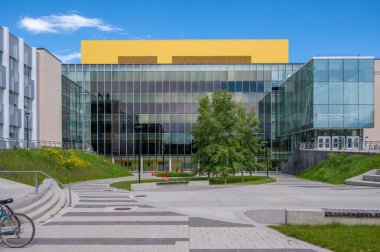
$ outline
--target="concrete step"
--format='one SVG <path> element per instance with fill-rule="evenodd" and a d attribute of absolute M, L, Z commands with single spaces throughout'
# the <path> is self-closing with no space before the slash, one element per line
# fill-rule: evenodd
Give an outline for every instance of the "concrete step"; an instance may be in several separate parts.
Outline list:
<path fill-rule="evenodd" d="M 376 187 L 380 187 L 380 169 L 373 169 L 375 170 L 371 170 L 361 175 L 345 180 L 345 184 L 351 185 L 362 186 Z"/>
<path fill-rule="evenodd" d="M 51 200 L 54 195 L 54 191 L 50 189 L 50 190 L 45 193 L 41 198 L 27 206 L 20 208 L 18 208 L 14 209 L 18 212 L 23 213 L 27 215 L 37 210 L 47 204 Z"/>
<path fill-rule="evenodd" d="M 24 196 L 17 199 L 11 204 L 9 205 L 14 209 L 21 209 L 29 206 L 33 204 L 38 201 L 45 196 L 45 194 L 49 191 L 52 184 L 52 180 L 48 179 L 45 179 L 38 188 L 38 194 L 30 193 Z"/>
<path fill-rule="evenodd" d="M 66 202 L 66 195 L 65 190 L 61 189 L 55 181 L 50 179 L 45 179 L 39 188 L 39 195 L 28 195 L 21 199 L 17 202 L 12 207 L 16 212 L 23 213 L 29 216 L 35 223 L 39 223 L 47 220 L 55 215 L 65 206 Z"/>
<path fill-rule="evenodd" d="M 347 181 L 346 179 L 345 184 L 359 186 L 378 187 L 380 187 L 380 182 L 368 181 Z"/>
<path fill-rule="evenodd" d="M 47 206 L 44 211 L 39 214 L 34 216 L 36 224 L 37 223 L 39 223 L 44 222 L 59 213 L 59 211 L 65 207 L 67 202 L 67 199 L 65 191 L 60 188 L 58 189 L 60 190 L 56 190 L 55 196 L 57 196 L 58 200 L 59 201 L 52 201 L 55 203 L 51 204 L 47 205 Z"/>
<path fill-rule="evenodd" d="M 365 181 L 369 181 L 380 182 L 380 175 L 363 175 L 363 180 Z"/>

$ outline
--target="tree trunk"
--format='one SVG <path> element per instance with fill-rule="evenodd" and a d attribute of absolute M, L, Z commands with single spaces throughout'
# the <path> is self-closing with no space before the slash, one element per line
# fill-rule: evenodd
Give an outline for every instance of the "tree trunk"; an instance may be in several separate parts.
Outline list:
<path fill-rule="evenodd" d="M 241 179 L 243 183 L 244 181 L 244 175 L 242 170 L 241 172 Z"/>
<path fill-rule="evenodd" d="M 226 184 L 226 182 L 227 176 L 224 176 L 224 184 Z"/>

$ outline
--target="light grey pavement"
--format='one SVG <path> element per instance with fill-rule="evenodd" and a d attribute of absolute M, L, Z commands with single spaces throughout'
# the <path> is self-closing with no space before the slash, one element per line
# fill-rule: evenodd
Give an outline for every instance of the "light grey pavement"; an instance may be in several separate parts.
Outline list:
<path fill-rule="evenodd" d="M 241 221 L 243 212 L 251 210 L 298 209 L 342 208 L 371 209 L 380 209 L 380 188 L 376 188 L 344 185 L 333 185 L 305 180 L 298 179 L 292 176 L 271 173 L 270 176 L 274 177 L 279 181 L 275 183 L 259 185 L 236 186 L 222 187 L 224 186 L 213 187 L 211 190 L 206 188 L 170 188 L 148 191 L 144 192 L 147 196 L 139 201 L 153 206 L 179 212 L 188 215 L 232 221 Z M 268 218 L 263 215 L 267 215 L 262 211 L 261 218 L 259 213 L 256 214 L 256 220 Z M 278 218 L 278 214 L 282 215 L 281 211 L 272 211 L 274 218 Z"/>
<path fill-rule="evenodd" d="M 35 192 L 35 187 L 30 186 L 23 184 L 15 182 L 0 178 L 0 200 L 1 200 L 9 198 L 18 199 Z"/>
<path fill-rule="evenodd" d="M 237 251 L 263 251 L 267 252 L 294 251 L 327 251 L 300 241 L 290 238 L 249 219 L 234 221 L 229 221 L 212 215 L 213 210 L 221 206 L 220 200 L 210 202 L 216 202 L 216 208 L 208 203 L 204 206 L 197 199 L 191 209 L 199 208 L 201 212 L 208 212 L 207 217 L 197 215 L 185 214 L 171 210 L 166 207 L 156 207 L 146 203 L 155 195 L 161 198 L 160 194 L 174 194 L 169 191 L 155 192 L 130 192 L 123 190 L 114 190 L 108 186 L 113 180 L 104 180 L 102 181 L 91 181 L 73 185 L 73 189 L 78 196 L 76 204 L 73 208 L 68 208 L 59 216 L 54 217 L 47 223 L 37 227 L 35 239 L 32 244 L 22 249 L 9 249 L 0 243 L 0 251 L 31 251 L 35 252 L 56 251 L 94 252 L 99 251 L 166 251 L 218 251 L 222 252 Z M 207 196 L 204 200 L 209 196 L 204 192 L 222 192 L 226 189 L 218 189 L 195 191 L 178 191 L 177 197 L 181 198 L 183 193 L 196 193 Z M 130 208 L 130 210 L 118 211 L 114 208 Z M 188 198 L 187 205 L 191 205 L 191 198 Z M 247 187 L 241 187 L 241 191 L 245 189 L 253 190 Z M 227 190 L 237 190 L 234 187 Z M 234 208 L 238 201 L 233 203 Z M 146 195 L 148 197 L 137 197 Z"/>

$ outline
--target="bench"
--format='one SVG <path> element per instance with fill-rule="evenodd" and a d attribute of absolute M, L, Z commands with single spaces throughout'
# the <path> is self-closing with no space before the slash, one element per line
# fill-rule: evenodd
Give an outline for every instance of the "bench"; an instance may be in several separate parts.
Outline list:
<path fill-rule="evenodd" d="M 209 181 L 207 180 L 195 180 L 193 181 L 167 181 L 157 182 L 145 183 L 141 183 L 131 184 L 131 190 L 133 191 L 146 190 L 150 190 L 160 188 L 167 186 L 181 185 L 186 186 L 192 187 L 195 186 L 209 186 Z"/>
<path fill-rule="evenodd" d="M 369 218 L 367 217 L 377 218 L 375 217 L 380 218 L 380 210 L 372 210 L 352 209 L 338 209 L 322 208 L 322 209 L 324 212 L 326 217 L 364 217 Z"/>
<path fill-rule="evenodd" d="M 190 182 L 188 181 L 169 181 L 165 182 L 159 182 L 155 183 L 159 186 L 160 185 L 167 185 L 182 184 L 187 184 Z"/>

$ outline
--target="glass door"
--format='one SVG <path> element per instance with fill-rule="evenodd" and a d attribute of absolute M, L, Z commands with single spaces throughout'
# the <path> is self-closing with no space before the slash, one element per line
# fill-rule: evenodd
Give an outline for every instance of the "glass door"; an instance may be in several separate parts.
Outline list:
<path fill-rule="evenodd" d="M 330 147 L 330 137 L 328 136 L 319 136 L 318 139 L 318 149 L 330 149 L 331 145 Z"/>
<path fill-rule="evenodd" d="M 336 150 L 340 150 L 344 149 L 345 145 L 345 138 L 342 136 L 333 136 L 332 139 L 332 149 Z"/>
<path fill-rule="evenodd" d="M 352 149 L 359 149 L 359 140 L 360 140 L 359 136 L 348 136 L 347 139 L 347 148 Z"/>

